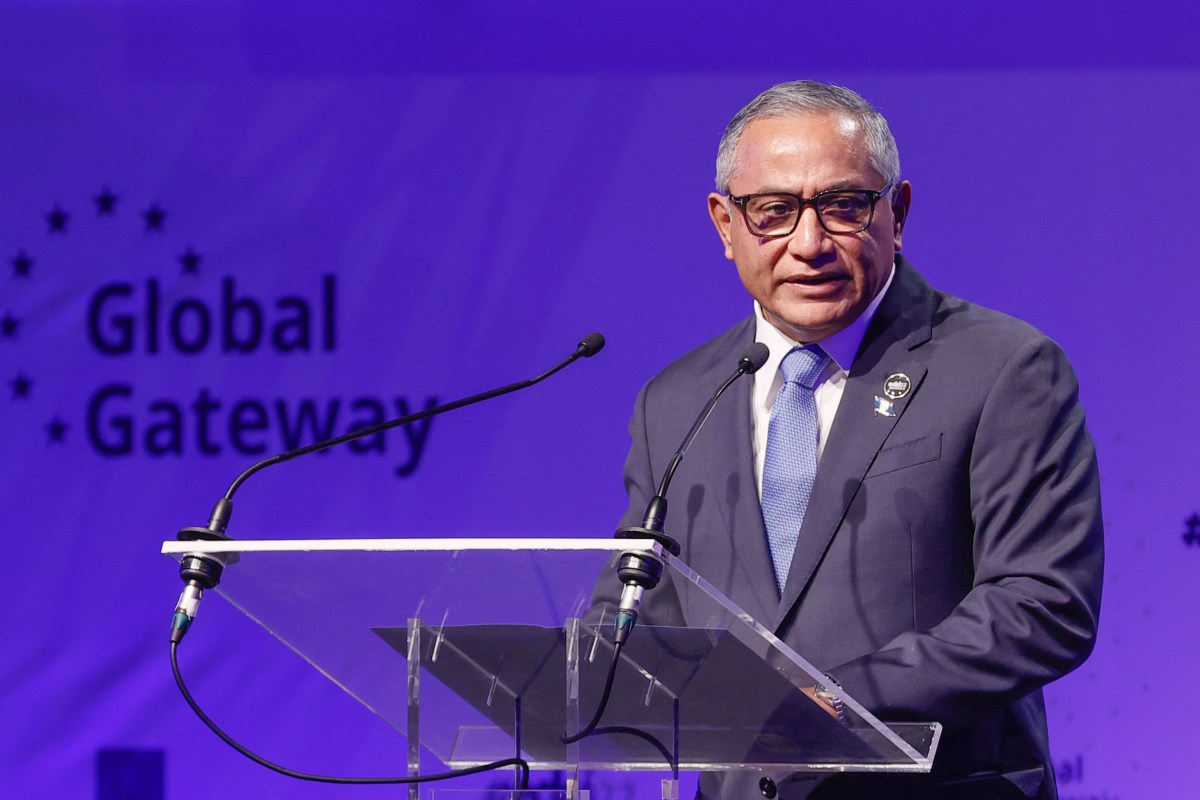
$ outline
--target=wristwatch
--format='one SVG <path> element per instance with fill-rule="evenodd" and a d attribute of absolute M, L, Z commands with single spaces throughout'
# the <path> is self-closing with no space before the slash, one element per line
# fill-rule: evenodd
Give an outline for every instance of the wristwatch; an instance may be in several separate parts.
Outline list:
<path fill-rule="evenodd" d="M 821 685 L 817 685 L 814 689 L 813 696 L 818 700 L 825 702 L 828 706 L 832 708 L 837 719 L 840 723 L 845 724 L 846 720 L 846 715 L 845 704 L 838 695 Z"/>

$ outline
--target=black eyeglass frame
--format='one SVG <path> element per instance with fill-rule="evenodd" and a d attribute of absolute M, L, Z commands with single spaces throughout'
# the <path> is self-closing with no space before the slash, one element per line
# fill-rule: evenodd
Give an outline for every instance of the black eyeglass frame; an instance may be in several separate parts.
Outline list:
<path fill-rule="evenodd" d="M 869 228 L 873 221 L 876 207 L 880 199 L 896 187 L 896 183 L 890 183 L 878 190 L 859 188 L 850 188 L 832 189 L 820 192 L 810 198 L 805 198 L 797 194 L 785 192 L 774 192 L 754 193 L 736 196 L 729 192 L 725 195 L 738 207 L 748 231 L 754 236 L 765 239 L 779 238 L 791 235 L 796 230 L 806 207 L 811 205 L 823 230 L 832 235 L 857 234 Z M 793 197 L 799 204 L 793 224 L 786 232 L 764 233 L 754 230 L 747 215 L 745 206 L 747 202 L 762 197 Z M 824 198 L 834 195 L 854 193 L 868 196 L 869 202 L 869 211 L 865 223 L 857 229 L 841 230 L 832 230 L 827 226 L 817 203 Z"/>

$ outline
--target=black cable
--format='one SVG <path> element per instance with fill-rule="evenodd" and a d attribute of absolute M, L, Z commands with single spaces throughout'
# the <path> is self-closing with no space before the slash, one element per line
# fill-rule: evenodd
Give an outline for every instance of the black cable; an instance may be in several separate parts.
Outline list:
<path fill-rule="evenodd" d="M 611 693 L 623 643 L 618 641 L 614 643 L 612 659 L 607 675 L 603 692 L 594 716 L 587 726 L 576 734 L 561 737 L 561 741 L 565 744 L 574 743 L 590 735 L 596 728 L 606 708 Z"/>
<path fill-rule="evenodd" d="M 613 735 L 617 734 L 634 736 L 645 741 L 657 749 L 671 768 L 673 779 L 678 780 L 678 763 L 669 750 L 660 740 L 647 732 L 628 726 L 615 726 L 597 727 L 606 708 L 615 680 L 615 673 L 620 660 L 620 652 L 623 647 L 623 642 L 614 642 L 613 656 L 607 675 L 603 692 L 592 720 L 579 732 L 570 736 L 560 737 L 563 744 L 571 744 L 593 735 Z"/>
<path fill-rule="evenodd" d="M 627 726 L 606 726 L 594 729 L 593 735 L 607 735 L 618 734 L 634 736 L 645 741 L 657 749 L 671 769 L 673 779 L 678 780 L 678 763 L 666 746 L 656 737 L 643 730 Z"/>
<path fill-rule="evenodd" d="M 176 683 L 188 705 L 206 726 L 228 745 L 244 756 L 264 767 L 283 775 L 297 779 L 316 782 L 359 785 L 368 784 L 408 784 L 432 782 L 475 774 L 511 766 L 519 767 L 520 777 L 517 793 L 527 790 L 530 771 L 528 763 L 523 759 L 514 757 L 482 765 L 439 773 L 413 776 L 356 778 L 319 775 L 295 771 L 269 761 L 248 750 L 217 726 L 198 705 L 184 683 L 178 666 L 177 651 L 178 643 L 172 642 L 170 648 L 171 667 Z"/>

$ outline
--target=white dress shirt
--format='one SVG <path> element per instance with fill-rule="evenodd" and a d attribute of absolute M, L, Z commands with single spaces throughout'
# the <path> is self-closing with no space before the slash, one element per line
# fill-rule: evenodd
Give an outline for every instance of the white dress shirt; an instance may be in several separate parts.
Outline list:
<path fill-rule="evenodd" d="M 870 322 L 890 287 L 895 274 L 894 265 L 885 284 L 860 316 L 844 329 L 818 342 L 831 359 L 819 378 L 814 390 L 819 427 L 818 458 L 819 462 L 843 393 L 846 380 Z M 793 348 L 812 342 L 798 342 L 782 332 L 766 319 L 759 303 L 754 301 L 756 328 L 755 340 L 766 345 L 770 353 L 768 360 L 755 374 L 752 395 L 752 419 L 756 480 L 760 498 L 771 410 L 776 396 L 783 382 L 779 367 L 784 356 Z"/>

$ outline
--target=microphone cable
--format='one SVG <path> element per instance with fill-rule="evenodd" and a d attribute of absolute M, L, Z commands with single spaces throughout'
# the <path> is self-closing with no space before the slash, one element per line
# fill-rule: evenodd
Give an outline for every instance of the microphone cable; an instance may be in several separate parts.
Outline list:
<path fill-rule="evenodd" d="M 602 694 L 592 719 L 585 727 L 575 734 L 561 736 L 560 740 L 565 744 L 571 744 L 579 741 L 591 735 L 596 729 L 607 706 L 614 683 L 615 675 L 620 659 L 620 655 L 624 642 L 617 640 L 614 644 L 612 658 L 608 669 Z"/>
<path fill-rule="evenodd" d="M 643 730 L 630 726 L 611 726 L 599 727 L 599 723 L 608 703 L 614 683 L 615 675 L 624 641 L 614 642 L 613 655 L 606 678 L 603 692 L 592 720 L 582 729 L 574 735 L 559 737 L 564 744 L 571 744 L 593 735 L 629 735 L 643 740 L 656 749 L 670 767 L 673 779 L 678 781 L 678 760 L 666 746 L 657 738 Z"/>
<path fill-rule="evenodd" d="M 239 743 L 223 730 L 202 710 L 189 691 L 180 672 L 177 654 L 179 642 L 170 642 L 170 658 L 172 671 L 175 681 L 187 704 L 200 720 L 225 743 L 242 755 L 261 766 L 285 776 L 305 781 L 345 785 L 416 784 L 439 781 L 481 773 L 512 766 L 519 769 L 519 779 L 515 797 L 519 799 L 522 792 L 528 788 L 530 767 L 524 759 L 515 757 L 463 769 L 420 775 L 389 777 L 351 777 L 329 776 L 302 772 L 290 769 L 258 755 Z"/>

